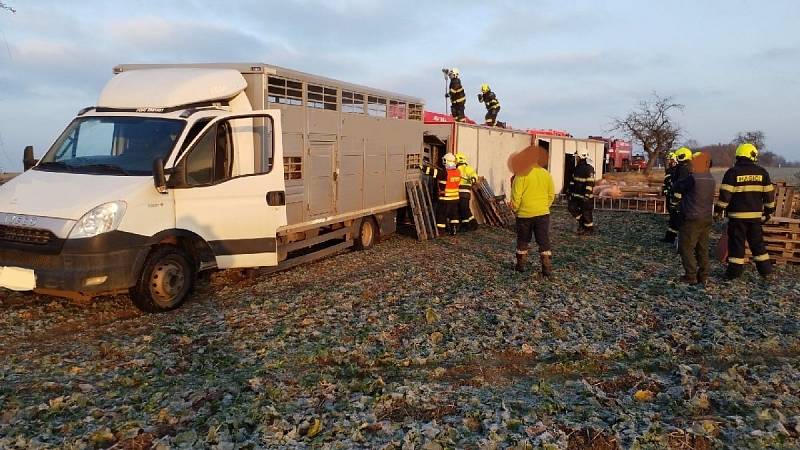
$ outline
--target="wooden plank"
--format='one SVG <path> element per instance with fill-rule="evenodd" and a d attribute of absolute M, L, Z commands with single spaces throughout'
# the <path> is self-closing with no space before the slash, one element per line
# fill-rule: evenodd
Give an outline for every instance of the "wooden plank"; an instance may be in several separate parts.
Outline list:
<path fill-rule="evenodd" d="M 406 182 L 407 195 L 414 220 L 418 240 L 427 240 L 427 235 L 421 213 L 421 207 L 415 186 L 420 182 L 416 180 L 411 180 Z"/>
<path fill-rule="evenodd" d="M 428 230 L 428 235 L 432 238 L 438 237 L 438 228 L 436 227 L 435 210 L 432 198 L 432 195 L 429 191 L 429 186 L 426 182 L 421 185 L 420 193 L 422 202 L 425 206 L 423 213 L 423 218 Z"/>

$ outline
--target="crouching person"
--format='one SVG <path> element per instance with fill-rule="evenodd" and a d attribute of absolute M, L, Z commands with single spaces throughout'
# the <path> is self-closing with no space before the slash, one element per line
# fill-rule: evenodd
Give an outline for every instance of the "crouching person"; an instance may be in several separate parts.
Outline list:
<path fill-rule="evenodd" d="M 555 197 L 553 181 L 550 173 L 539 164 L 546 155 L 546 151 L 538 147 L 530 147 L 522 152 L 534 152 L 535 157 L 530 157 L 534 162 L 529 168 L 516 171 L 512 183 L 512 206 L 516 216 L 517 243 L 516 248 L 516 270 L 520 272 L 526 270 L 531 240 L 535 238 L 541 260 L 541 273 L 548 278 L 552 276 L 552 255 L 549 232 L 550 226 L 550 208 Z"/>
<path fill-rule="evenodd" d="M 680 207 L 682 223 L 679 229 L 679 251 L 685 273 L 678 281 L 690 284 L 703 284 L 707 280 L 709 272 L 709 236 L 713 218 L 713 208 L 715 189 L 715 182 L 709 170 L 711 161 L 708 154 L 696 154 L 692 160 L 692 174 L 674 182 L 675 193 L 681 194 Z"/>

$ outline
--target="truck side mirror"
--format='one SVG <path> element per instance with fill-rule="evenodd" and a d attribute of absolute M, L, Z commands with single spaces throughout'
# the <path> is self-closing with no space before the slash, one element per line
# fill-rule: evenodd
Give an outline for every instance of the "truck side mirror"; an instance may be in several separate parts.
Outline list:
<path fill-rule="evenodd" d="M 38 159 L 34 159 L 33 146 L 26 146 L 24 150 L 23 157 L 23 165 L 24 171 L 27 171 L 38 163 Z"/>
<path fill-rule="evenodd" d="M 160 157 L 158 157 L 153 160 L 153 172 L 154 184 L 157 191 L 162 194 L 167 194 L 167 184 L 165 172 L 163 159 Z"/>

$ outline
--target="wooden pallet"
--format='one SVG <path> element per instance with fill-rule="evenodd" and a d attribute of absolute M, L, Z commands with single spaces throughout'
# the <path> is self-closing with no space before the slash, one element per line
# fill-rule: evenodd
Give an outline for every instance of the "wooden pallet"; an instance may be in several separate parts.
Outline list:
<path fill-rule="evenodd" d="M 800 213 L 800 189 L 793 186 L 789 186 L 784 182 L 779 182 L 775 184 L 775 197 L 776 207 L 774 215 L 776 217 L 793 217 Z"/>
<path fill-rule="evenodd" d="M 427 240 L 436 238 L 438 234 L 435 221 L 434 209 L 427 183 L 425 179 L 427 176 L 422 175 L 423 180 L 412 180 L 406 181 L 406 186 L 408 202 L 413 216 L 417 235 L 419 240 Z"/>
<path fill-rule="evenodd" d="M 771 257 L 779 264 L 787 263 L 796 264 L 800 264 L 800 220 L 796 219 L 781 217 L 775 217 L 767 224 L 762 227 L 766 248 Z"/>
<path fill-rule="evenodd" d="M 513 227 L 515 219 L 513 213 L 507 203 L 504 195 L 496 196 L 489 185 L 482 176 L 472 185 L 472 190 L 476 197 L 486 224 L 493 226 L 509 228 Z"/>

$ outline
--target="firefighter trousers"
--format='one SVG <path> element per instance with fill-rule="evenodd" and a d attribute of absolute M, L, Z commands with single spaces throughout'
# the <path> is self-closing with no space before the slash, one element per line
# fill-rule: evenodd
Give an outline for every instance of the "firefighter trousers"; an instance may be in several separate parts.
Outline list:
<path fill-rule="evenodd" d="M 738 276 L 743 272 L 745 261 L 745 242 L 749 245 L 757 270 L 763 276 L 769 275 L 772 271 L 772 265 L 763 240 L 762 225 L 759 219 L 738 219 L 730 218 L 728 225 L 728 271 L 731 276 Z"/>
<path fill-rule="evenodd" d="M 458 209 L 460 222 L 462 230 L 473 230 L 477 228 L 477 223 L 471 210 L 470 205 L 471 196 L 470 192 L 459 192 L 459 198 Z"/>
<path fill-rule="evenodd" d="M 446 199 L 439 198 L 436 207 L 436 225 L 440 234 L 446 233 L 448 230 L 452 233 L 457 229 L 460 222 L 458 215 L 458 199 Z"/>
<path fill-rule="evenodd" d="M 495 126 L 497 123 L 497 117 L 499 113 L 500 109 L 500 107 L 496 107 L 488 110 L 485 116 L 485 125 L 490 126 Z"/>
<path fill-rule="evenodd" d="M 682 220 L 680 211 L 676 208 L 669 208 L 669 217 L 667 229 L 665 237 L 667 239 L 674 240 L 674 238 L 678 236 L 681 228 L 681 224 Z"/>
<path fill-rule="evenodd" d="M 451 113 L 454 118 L 456 122 L 463 122 L 465 119 L 465 102 L 461 102 L 457 103 L 451 103 Z"/>
<path fill-rule="evenodd" d="M 568 202 L 568 212 L 577 220 L 581 230 L 589 230 L 593 229 L 593 202 L 591 199 L 587 199 L 572 197 Z"/>

